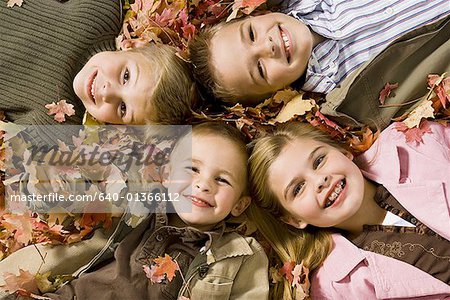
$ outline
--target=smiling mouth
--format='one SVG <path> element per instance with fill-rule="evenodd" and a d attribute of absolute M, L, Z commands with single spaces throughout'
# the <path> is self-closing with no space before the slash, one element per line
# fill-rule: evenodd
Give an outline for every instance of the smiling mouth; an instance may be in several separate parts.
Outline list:
<path fill-rule="evenodd" d="M 213 207 L 213 206 L 209 204 L 209 203 L 198 197 L 194 196 L 188 196 L 188 197 L 191 201 L 193 205 L 200 207 Z"/>
<path fill-rule="evenodd" d="M 291 41 L 288 34 L 279 26 L 278 25 L 279 29 L 281 38 L 283 46 L 287 60 L 288 63 L 290 63 L 291 54 L 292 44 L 291 46 Z"/>
<path fill-rule="evenodd" d="M 325 203 L 324 207 L 325 209 L 333 205 L 346 186 L 346 182 L 345 178 L 343 179 L 335 185 L 334 189 L 332 190 Z"/>
<path fill-rule="evenodd" d="M 96 104 L 95 91 L 95 84 L 98 72 L 99 71 L 96 71 L 92 74 L 87 86 L 87 92 L 94 104 Z"/>

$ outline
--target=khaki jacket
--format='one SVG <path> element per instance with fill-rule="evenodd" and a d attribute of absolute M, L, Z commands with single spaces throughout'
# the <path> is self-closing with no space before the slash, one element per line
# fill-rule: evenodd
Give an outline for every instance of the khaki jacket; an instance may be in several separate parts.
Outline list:
<path fill-rule="evenodd" d="M 450 16 L 440 20 L 417 29 L 401 37 L 395 41 L 383 51 L 352 73 L 336 88 L 326 96 L 326 101 L 321 108 L 321 112 L 337 119 L 344 124 L 353 125 L 368 124 L 383 129 L 389 125 L 391 118 L 399 116 L 412 109 L 416 103 L 400 107 L 380 108 L 379 95 L 386 83 L 398 83 L 399 87 L 394 90 L 395 96 L 386 99 L 385 104 L 400 104 L 423 97 L 428 93 L 427 84 L 427 74 L 440 74 L 446 72 L 450 76 Z"/>
<path fill-rule="evenodd" d="M 268 266 L 268 259 L 263 249 L 253 238 L 243 237 L 235 233 L 227 233 L 213 243 L 210 249 L 205 253 L 201 253 L 195 257 L 189 268 L 186 277 L 186 283 L 179 292 L 179 296 L 185 296 L 192 300 L 197 299 L 219 300 L 226 299 L 262 299 L 260 300 L 268 299 L 269 291 Z"/>

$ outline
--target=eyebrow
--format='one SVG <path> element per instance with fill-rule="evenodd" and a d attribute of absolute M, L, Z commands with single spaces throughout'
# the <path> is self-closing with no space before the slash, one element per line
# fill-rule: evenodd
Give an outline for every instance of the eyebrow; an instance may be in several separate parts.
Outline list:
<path fill-rule="evenodd" d="M 290 189 L 295 183 L 297 181 L 298 177 L 294 177 L 289 183 L 285 189 L 284 194 L 284 199 L 287 199 L 287 194 Z M 314 157 L 316 152 L 320 150 L 320 149 L 324 147 L 325 146 L 318 146 L 312 151 L 308 157 L 308 161 L 311 161 L 313 157 Z"/>

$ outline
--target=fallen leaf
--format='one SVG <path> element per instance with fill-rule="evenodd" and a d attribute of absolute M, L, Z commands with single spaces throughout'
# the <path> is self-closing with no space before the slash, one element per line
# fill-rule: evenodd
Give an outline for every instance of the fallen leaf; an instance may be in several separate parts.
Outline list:
<path fill-rule="evenodd" d="M 431 101 L 425 100 L 416 107 L 408 116 L 403 122 L 408 128 L 418 127 L 423 117 L 424 118 L 434 118 L 434 110 Z"/>
<path fill-rule="evenodd" d="M 8 0 L 7 5 L 7 7 L 12 7 L 16 5 L 20 7 L 22 6 L 23 2 L 23 0 Z"/>
<path fill-rule="evenodd" d="M 379 100 L 382 106 L 383 104 L 384 106 L 385 100 L 386 98 L 390 97 L 391 92 L 395 89 L 398 88 L 398 83 L 390 84 L 391 83 L 386 83 L 384 87 L 380 92 L 379 96 Z"/>
<path fill-rule="evenodd" d="M 276 283 L 282 281 L 283 278 L 281 274 L 279 269 L 275 267 L 270 267 L 269 272 L 270 277 L 272 280 L 271 282 L 275 284 Z"/>
<path fill-rule="evenodd" d="M 310 286 L 309 277 L 309 269 L 304 266 L 302 260 L 301 264 L 297 264 L 294 268 L 292 272 L 293 278 L 292 286 L 296 288 L 296 295 L 295 300 L 301 300 L 306 299 L 309 295 Z"/>
<path fill-rule="evenodd" d="M 285 276 L 288 281 L 292 284 L 294 277 L 292 273 L 293 270 L 295 266 L 296 265 L 294 261 L 290 261 L 292 262 L 285 262 L 280 270 L 280 274 L 283 276 Z"/>
<path fill-rule="evenodd" d="M 427 122 L 421 122 L 418 127 L 410 128 L 403 122 L 397 122 L 399 123 L 395 123 L 395 126 L 396 130 L 404 133 L 405 137 L 407 143 L 414 143 L 417 145 L 424 142 L 423 141 L 422 136 L 426 133 L 430 133 L 432 132 Z"/>
<path fill-rule="evenodd" d="M 172 258 L 168 255 L 166 253 L 164 257 L 160 257 L 153 259 L 153 262 L 156 263 L 157 269 L 154 274 L 156 276 L 164 275 L 165 273 L 169 282 L 174 278 L 175 274 L 175 273 L 179 268 L 178 269 L 178 265 L 174 260 L 173 262 Z"/>
<path fill-rule="evenodd" d="M 248 15 L 248 14 L 252 13 L 255 9 L 267 1 L 265 0 L 242 0 L 242 4 L 243 12 Z"/>
<path fill-rule="evenodd" d="M 65 121 L 65 115 L 70 116 L 74 115 L 76 111 L 72 108 L 75 107 L 71 104 L 67 104 L 66 100 L 60 100 L 56 105 L 53 101 L 51 104 L 46 104 L 45 107 L 49 110 L 48 115 L 52 115 L 55 114 L 54 118 L 57 122 L 61 123 Z"/>
<path fill-rule="evenodd" d="M 150 279 L 152 283 L 162 283 L 165 278 L 165 275 L 163 274 L 157 274 L 158 270 L 159 270 L 157 265 L 153 265 L 150 267 L 147 265 L 143 265 L 143 269 L 145 273 L 147 278 Z"/>
<path fill-rule="evenodd" d="M 361 153 L 365 151 L 371 147 L 374 142 L 378 137 L 381 131 L 377 130 L 374 134 L 373 132 L 368 126 L 363 133 L 361 137 L 361 135 L 357 136 L 357 135 L 353 136 L 350 140 L 350 147 L 355 150 L 359 153 Z"/>
<path fill-rule="evenodd" d="M 5 285 L 0 286 L 1 289 L 10 293 L 13 293 L 20 290 L 23 290 L 30 293 L 38 293 L 39 291 L 35 281 L 35 276 L 28 271 L 19 268 L 19 276 L 8 272 L 3 273 L 2 276 L 5 282 Z"/>
<path fill-rule="evenodd" d="M 278 122 L 282 123 L 288 121 L 294 117 L 295 116 L 301 116 L 312 109 L 313 107 L 317 107 L 315 101 L 311 99 L 307 100 L 302 100 L 302 95 L 299 95 L 295 97 L 284 106 L 275 119 L 276 122 Z"/>

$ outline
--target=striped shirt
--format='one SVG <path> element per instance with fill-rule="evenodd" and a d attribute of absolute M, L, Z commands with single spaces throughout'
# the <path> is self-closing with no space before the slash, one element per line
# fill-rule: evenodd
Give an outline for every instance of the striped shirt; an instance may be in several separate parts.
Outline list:
<path fill-rule="evenodd" d="M 283 11 L 308 25 L 313 31 L 326 38 L 325 40 L 314 47 L 307 67 L 305 81 L 302 90 L 327 93 L 334 88 L 353 71 L 387 47 L 392 41 L 413 30 L 427 24 L 450 15 L 450 0 L 292 0 L 284 3 L 287 7 Z"/>

